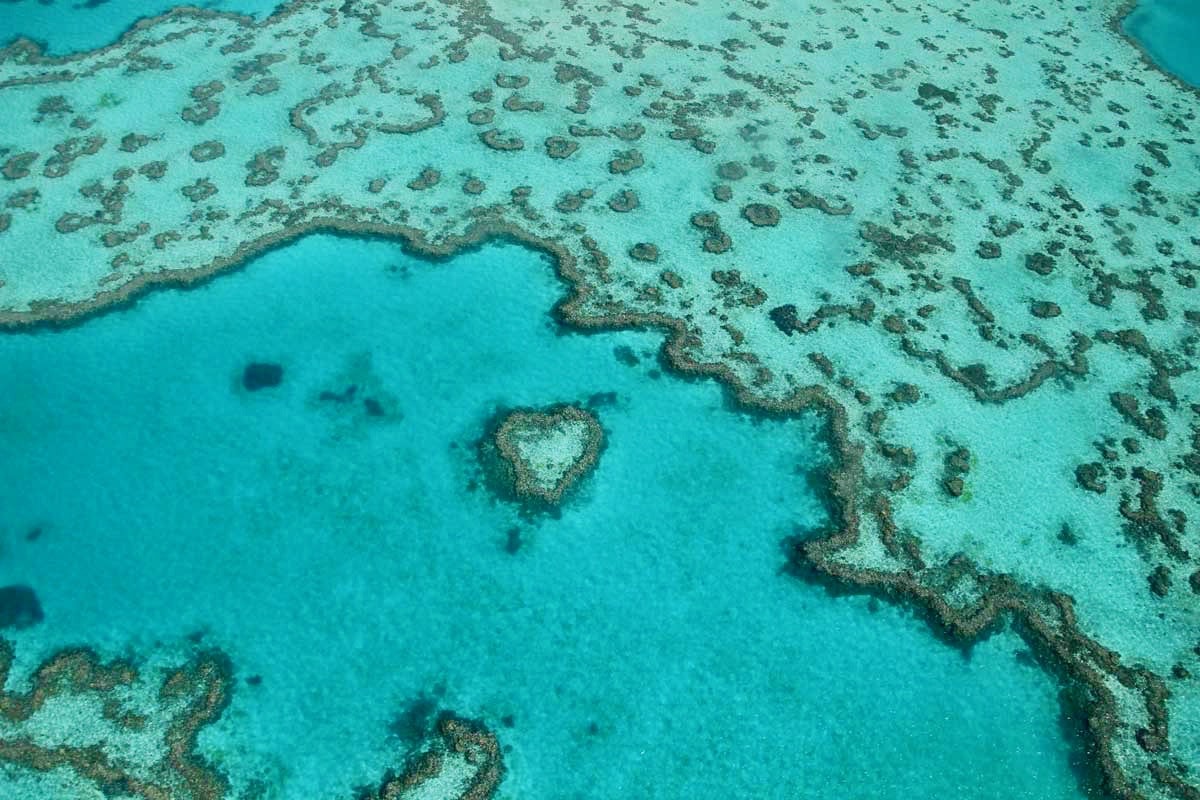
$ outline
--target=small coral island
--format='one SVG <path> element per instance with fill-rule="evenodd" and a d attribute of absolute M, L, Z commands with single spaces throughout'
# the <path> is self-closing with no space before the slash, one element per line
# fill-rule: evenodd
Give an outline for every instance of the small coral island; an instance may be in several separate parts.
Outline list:
<path fill-rule="evenodd" d="M 537 506 L 558 506 L 565 494 L 596 464 L 603 441 L 603 431 L 595 416 L 582 408 L 569 405 L 560 405 L 541 410 L 519 410 L 502 413 L 497 417 L 491 433 L 482 443 L 485 463 L 501 488 L 523 502 Z"/>

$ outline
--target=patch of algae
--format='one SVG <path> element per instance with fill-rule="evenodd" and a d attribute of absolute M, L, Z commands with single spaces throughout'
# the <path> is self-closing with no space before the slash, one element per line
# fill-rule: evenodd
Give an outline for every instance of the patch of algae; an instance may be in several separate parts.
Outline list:
<path fill-rule="evenodd" d="M 949 635 L 968 641 L 1011 617 L 1047 665 L 1074 686 L 1108 787 L 1119 797 L 1196 797 L 1200 734 L 1196 617 L 1200 602 L 1196 511 L 1200 488 L 1200 382 L 1195 378 L 1200 257 L 1196 92 L 1153 67 L 1119 32 L 1126 1 L 1070 2 L 750 2 L 717 13 L 683 2 L 389 2 L 297 0 L 263 22 L 188 8 L 143 22 L 110 49 L 50 60 L 28 41 L 0 50 L 0 323 L 7 327 L 66 323 L 127 300 L 154 284 L 189 285 L 273 245 L 321 228 L 393 234 L 436 256 L 500 234 L 552 252 L 571 291 L 559 314 L 579 326 L 654 325 L 670 333 L 664 356 L 680 370 L 720 377 L 748 407 L 778 414 L 813 405 L 826 411 L 840 464 L 831 481 L 838 526 L 825 538 L 794 545 L 795 569 L 815 578 L 907 599 Z"/>
<path fill-rule="evenodd" d="M 221 718 L 231 699 L 234 681 L 232 665 L 222 651 L 208 650 L 196 654 L 182 666 L 155 665 L 147 670 L 124 661 L 104 662 L 95 652 L 84 649 L 62 650 L 38 666 L 28 678 L 28 692 L 2 688 L 12 680 L 13 649 L 0 639 L 0 761 L 26 768 L 27 773 L 10 778 L 18 785 L 27 781 L 29 796 L 46 796 L 50 786 L 74 795 L 82 784 L 97 788 L 106 797 L 130 797 L 145 800 L 218 800 L 232 795 L 228 777 L 196 752 L 199 732 Z M 385 774 L 378 786 L 363 789 L 355 800 L 483 800 L 493 795 L 504 774 L 503 758 L 497 737 L 480 723 L 443 711 L 423 746 L 408 759 L 402 770 Z M 253 781 L 247 792 L 256 797 Z"/>

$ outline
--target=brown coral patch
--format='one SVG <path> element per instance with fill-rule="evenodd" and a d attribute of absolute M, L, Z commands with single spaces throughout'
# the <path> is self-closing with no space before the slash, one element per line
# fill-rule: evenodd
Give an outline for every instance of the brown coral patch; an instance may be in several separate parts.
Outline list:
<path fill-rule="evenodd" d="M 441 172 L 431 167 L 425 167 L 418 176 L 407 184 L 408 188 L 417 191 L 429 189 L 437 185 L 440 181 L 441 177 Z"/>
<path fill-rule="evenodd" d="M 636 260 L 652 263 L 657 262 L 659 257 L 659 250 L 657 246 L 651 243 L 639 242 L 632 247 L 629 252 L 630 256 Z"/>
<path fill-rule="evenodd" d="M 519 137 L 514 135 L 506 136 L 496 129 L 490 129 L 480 134 L 480 140 L 489 148 L 496 151 L 505 152 L 518 151 L 524 149 L 524 141 Z"/>
<path fill-rule="evenodd" d="M 625 213 L 635 210 L 639 205 L 639 199 L 635 192 L 629 189 L 625 189 L 616 193 L 609 199 L 608 204 L 609 208 L 618 213 Z"/>
<path fill-rule="evenodd" d="M 617 175 L 629 173 L 643 166 L 645 162 L 641 153 L 637 150 L 619 151 L 609 163 L 608 166 L 610 173 Z"/>
<path fill-rule="evenodd" d="M 198 144 L 191 148 L 190 155 L 193 160 L 199 163 L 210 161 L 223 156 L 226 152 L 225 147 L 222 142 L 215 140 L 210 140 Z"/>
<path fill-rule="evenodd" d="M 753 225 L 757 227 L 773 227 L 779 224 L 781 218 L 779 210 L 775 207 L 768 204 L 752 203 L 742 208 L 742 216 Z"/>
<path fill-rule="evenodd" d="M 430 111 L 430 116 L 424 119 L 409 123 L 382 123 L 375 126 L 380 133 L 391 134 L 411 135 L 438 126 L 444 121 L 446 114 L 442 101 L 438 95 L 430 93 L 417 98 L 416 102 Z"/>
<path fill-rule="evenodd" d="M 559 136 L 551 136 L 545 140 L 544 145 L 548 156 L 553 159 L 563 159 L 569 157 L 578 150 L 579 146 L 578 142 Z"/>
<path fill-rule="evenodd" d="M 18 180 L 27 177 L 30 173 L 29 167 L 35 162 L 39 154 L 35 152 L 24 152 L 12 156 L 8 158 L 0 169 L 0 174 L 7 180 Z"/>

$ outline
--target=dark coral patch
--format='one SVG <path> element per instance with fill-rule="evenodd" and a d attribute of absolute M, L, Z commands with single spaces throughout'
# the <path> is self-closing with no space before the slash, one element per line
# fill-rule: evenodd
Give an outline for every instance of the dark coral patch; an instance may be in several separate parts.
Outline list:
<path fill-rule="evenodd" d="M 502 152 L 509 152 L 522 150 L 525 146 L 523 140 L 517 136 L 510 136 L 506 137 L 499 131 L 495 129 L 491 129 L 480 134 L 481 141 L 490 149 Z"/>
<path fill-rule="evenodd" d="M 1032 315 L 1039 318 L 1053 318 L 1061 315 L 1061 308 L 1056 303 L 1049 301 L 1036 301 L 1031 304 L 1030 310 Z"/>
<path fill-rule="evenodd" d="M 257 391 L 268 388 L 276 387 L 281 384 L 283 376 L 283 368 L 279 364 L 264 362 L 252 362 L 245 367 L 242 378 L 242 386 L 248 391 Z"/>
<path fill-rule="evenodd" d="M 794 304 L 786 304 L 774 308 L 769 311 L 769 316 L 772 321 L 781 332 L 790 335 L 798 329 L 799 325 L 799 318 L 797 308 Z"/>
<path fill-rule="evenodd" d="M 939 99 L 954 104 L 958 104 L 959 100 L 957 94 L 951 91 L 939 87 L 934 84 L 927 82 L 919 84 L 918 91 L 918 95 L 921 100 L 930 100 Z"/>
<path fill-rule="evenodd" d="M 468 121 L 474 125 L 483 125 L 490 124 L 494 121 L 495 113 L 493 109 L 479 109 L 468 114 Z"/>
<path fill-rule="evenodd" d="M 755 203 L 745 206 L 742 210 L 743 217 L 753 225 L 759 227 L 772 227 L 778 225 L 781 217 L 778 209 L 771 205 L 759 203 Z"/>
<path fill-rule="evenodd" d="M 717 170 L 717 175 L 724 180 L 735 181 L 746 177 L 747 171 L 743 165 L 737 162 L 727 162 L 720 165 Z"/>
<path fill-rule="evenodd" d="M 614 211 L 621 213 L 625 213 L 633 210 L 637 208 L 639 204 L 639 200 L 636 194 L 631 190 L 626 189 L 619 192 L 612 196 L 608 203 L 609 207 Z"/>
<path fill-rule="evenodd" d="M 619 151 L 610 162 L 608 166 L 610 173 L 615 174 L 625 174 L 637 169 L 644 165 L 644 159 L 641 153 L 637 150 Z"/>
<path fill-rule="evenodd" d="M 417 191 L 425 190 L 433 187 L 437 185 L 441 178 L 441 172 L 431 167 L 425 167 L 418 176 L 407 184 L 408 188 Z"/>
<path fill-rule="evenodd" d="M 715 230 L 712 234 L 704 239 L 703 243 L 703 247 L 706 252 L 716 254 L 720 254 L 729 250 L 732 245 L 732 240 L 727 234 L 719 230 Z"/>
<path fill-rule="evenodd" d="M 191 201 L 195 203 L 202 202 L 217 193 L 218 189 L 212 182 L 206 179 L 198 179 L 192 184 L 180 188 L 181 193 Z"/>
<path fill-rule="evenodd" d="M 24 585 L 13 585 L 0 588 L 0 629 L 12 628 L 21 629 L 29 627 L 42 621 L 44 614 L 38 598 L 33 589 Z"/>
<path fill-rule="evenodd" d="M 636 260 L 653 263 L 658 261 L 659 256 L 659 250 L 657 246 L 651 243 L 643 242 L 639 242 L 632 247 L 629 252 L 630 256 Z"/>
<path fill-rule="evenodd" d="M 1054 260 L 1046 254 L 1041 252 L 1034 252 L 1026 256 L 1025 263 L 1026 268 L 1040 275 L 1048 275 L 1054 270 Z"/>
<path fill-rule="evenodd" d="M 578 150 L 579 144 L 573 140 L 558 136 L 553 136 L 546 139 L 544 143 L 547 154 L 550 158 L 557 159 L 562 159 L 568 157 Z"/>
<path fill-rule="evenodd" d="M 218 158 L 224 155 L 226 151 L 224 145 L 219 141 L 211 140 L 195 145 L 190 151 L 190 156 L 194 161 L 202 163 Z"/>
<path fill-rule="evenodd" d="M 1002 250 L 999 244 L 993 241 L 981 241 L 978 245 L 976 251 L 977 256 L 982 259 L 989 260 L 1000 258 L 1002 254 Z"/>

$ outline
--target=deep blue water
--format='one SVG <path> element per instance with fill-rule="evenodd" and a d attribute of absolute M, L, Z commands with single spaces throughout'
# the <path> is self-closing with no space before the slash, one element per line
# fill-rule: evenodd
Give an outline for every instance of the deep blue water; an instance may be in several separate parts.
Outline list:
<path fill-rule="evenodd" d="M 157 15 L 177 6 L 184 5 L 235 12 L 262 18 L 269 15 L 279 4 L 278 0 L 200 0 L 184 3 L 172 0 L 89 0 L 85 3 L 75 0 L 0 0 L 0 46 L 21 35 L 36 40 L 52 55 L 61 55 L 102 47 L 115 41 L 139 19 Z"/>
<path fill-rule="evenodd" d="M 1200 86 L 1200 3 L 1195 0 L 1142 0 L 1124 22 L 1125 31 L 1138 40 L 1159 65 L 1194 86 Z"/>
<path fill-rule="evenodd" d="M 240 686 L 225 718 L 200 742 L 234 776 L 263 776 L 279 798 L 341 797 L 381 773 L 404 749 L 387 726 L 414 697 L 437 692 L 446 706 L 488 722 L 511 750 L 503 797 L 835 797 L 1078 798 L 1054 681 L 1021 658 L 1021 641 L 1002 632 L 963 657 L 901 608 L 828 593 L 784 574 L 783 537 L 820 528 L 827 519 L 807 473 L 826 464 L 819 419 L 764 420 L 734 411 L 714 381 L 684 381 L 661 372 L 655 332 L 583 334 L 560 331 L 548 312 L 563 293 L 545 258 L 515 246 L 491 246 L 437 265 L 409 258 L 395 244 L 313 236 L 192 291 L 164 291 L 67 331 L 0 335 L 0 366 L 8 387 L 0 403 L 0 507 L 4 514 L 0 581 L 30 583 L 43 599 L 46 621 L 13 637 L 26 664 L 68 643 L 89 643 L 110 654 L 179 649 L 194 630 L 230 654 L 241 677 L 260 675 L 261 687 Z M 609 440 L 600 462 L 558 518 L 527 520 L 481 487 L 474 445 L 495 408 L 591 399 Z M 282 364 L 283 385 L 251 394 L 240 387 L 241 370 L 252 359 Z M 351 403 L 320 398 L 358 386 Z M 383 417 L 366 413 L 366 396 L 382 404 Z M 522 544 L 514 555 L 506 546 L 514 527 Z"/>

